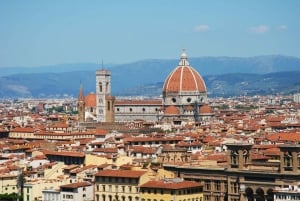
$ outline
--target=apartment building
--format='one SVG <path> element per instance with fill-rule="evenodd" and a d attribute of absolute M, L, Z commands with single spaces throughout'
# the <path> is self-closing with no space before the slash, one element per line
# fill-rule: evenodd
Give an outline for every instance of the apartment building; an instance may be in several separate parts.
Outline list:
<path fill-rule="evenodd" d="M 150 176 L 148 171 L 128 170 L 103 170 L 95 174 L 96 179 L 95 184 L 95 201 L 111 201 L 115 200 L 126 201 L 139 201 L 139 186 L 149 180 Z"/>

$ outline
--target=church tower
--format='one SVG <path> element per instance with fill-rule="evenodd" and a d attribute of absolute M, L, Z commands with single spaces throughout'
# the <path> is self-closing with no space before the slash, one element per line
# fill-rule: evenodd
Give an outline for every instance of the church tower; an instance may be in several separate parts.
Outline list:
<path fill-rule="evenodd" d="M 85 100 L 83 90 L 83 88 L 81 84 L 80 87 L 78 99 L 78 105 L 77 103 L 78 111 L 78 121 L 80 122 L 84 122 L 85 120 Z"/>
<path fill-rule="evenodd" d="M 108 70 L 102 69 L 96 71 L 96 108 L 97 122 L 113 122 L 114 120 L 114 97 L 111 96 L 111 72 Z"/>

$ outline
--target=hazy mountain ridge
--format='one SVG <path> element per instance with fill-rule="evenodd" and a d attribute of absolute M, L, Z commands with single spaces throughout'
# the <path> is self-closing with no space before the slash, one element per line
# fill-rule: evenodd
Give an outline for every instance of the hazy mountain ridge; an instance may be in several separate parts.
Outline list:
<path fill-rule="evenodd" d="M 264 56 L 244 58 L 234 57 L 210 57 L 190 58 L 189 62 L 203 77 L 205 81 L 210 95 L 214 96 L 249 95 L 259 93 L 266 94 L 283 93 L 297 91 L 300 84 L 299 77 L 300 73 L 300 59 L 295 57 L 279 56 Z M 96 69 L 102 69 L 101 65 L 90 63 L 78 63 L 76 64 L 66 64 L 43 67 L 24 68 L 16 75 L 11 73 L 18 72 L 19 68 L 0 68 L 1 72 L 0 83 L 0 98 L 17 97 L 46 97 L 77 96 L 80 83 L 83 83 L 85 94 L 95 91 L 95 73 Z M 112 95 L 160 95 L 163 82 L 170 72 L 178 65 L 179 59 L 149 59 L 125 64 L 104 66 L 112 71 Z"/>

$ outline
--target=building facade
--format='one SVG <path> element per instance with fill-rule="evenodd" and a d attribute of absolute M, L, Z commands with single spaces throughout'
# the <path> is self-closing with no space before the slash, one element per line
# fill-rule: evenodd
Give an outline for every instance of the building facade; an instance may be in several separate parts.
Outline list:
<path fill-rule="evenodd" d="M 203 201 L 203 196 L 202 185 L 196 182 L 190 181 L 183 181 L 183 180 L 179 178 L 176 178 L 172 179 L 156 180 L 150 181 L 140 186 L 140 200 L 143 201 L 193 201 L 191 200 L 198 201 Z"/>
<path fill-rule="evenodd" d="M 277 189 L 285 188 L 286 184 L 290 184 L 292 186 L 297 186 L 300 179 L 299 170 L 300 172 L 300 158 L 298 157 L 300 152 L 300 146 L 296 144 L 280 145 L 280 158 L 276 161 L 263 161 L 261 162 L 252 160 L 253 153 L 251 153 L 252 149 L 252 144 L 227 144 L 227 165 L 209 166 L 194 166 L 188 163 L 187 165 L 183 165 L 163 164 L 166 170 L 174 171 L 178 175 L 186 180 L 196 181 L 203 184 L 204 201 L 274 201 L 274 197 L 277 199 L 275 195 L 281 194 L 276 192 Z"/>
<path fill-rule="evenodd" d="M 147 181 L 148 181 L 149 177 L 146 171 L 128 170 L 103 170 L 95 174 L 96 179 L 95 184 L 95 201 L 112 201 L 116 200 L 125 201 L 139 201 L 139 186 Z"/>

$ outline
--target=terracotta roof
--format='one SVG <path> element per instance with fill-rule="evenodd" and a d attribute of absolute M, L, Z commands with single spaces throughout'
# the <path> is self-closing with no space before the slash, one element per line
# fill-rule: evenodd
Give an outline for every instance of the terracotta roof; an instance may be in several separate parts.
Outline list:
<path fill-rule="evenodd" d="M 278 133 L 267 136 L 267 138 L 269 141 L 278 142 L 276 143 L 281 142 L 299 142 L 300 140 L 300 133 L 293 132 L 290 132 L 286 133 Z"/>
<path fill-rule="evenodd" d="M 108 131 L 102 128 L 97 128 L 95 131 L 95 135 L 101 136 L 104 135 L 104 136 L 109 133 Z"/>
<path fill-rule="evenodd" d="M 136 153 L 151 154 L 155 154 L 157 150 L 156 148 L 147 147 L 139 146 L 136 146 L 129 148 L 132 149 L 132 153 Z"/>
<path fill-rule="evenodd" d="M 44 150 L 42 152 L 46 155 L 58 155 L 63 156 L 78 157 L 83 157 L 86 155 L 83 153 L 77 152 L 61 151 L 57 152 L 59 151 Z"/>
<path fill-rule="evenodd" d="M 274 147 L 275 148 L 270 148 L 266 150 L 261 151 L 264 153 L 264 155 L 269 156 L 280 156 L 280 150 L 277 146 L 276 148 Z"/>
<path fill-rule="evenodd" d="M 73 189 L 82 187 L 91 186 L 92 184 L 88 182 L 78 182 L 76 183 L 67 184 L 65 185 L 61 185 L 60 188 L 69 188 Z"/>
<path fill-rule="evenodd" d="M 18 128 L 14 128 L 11 132 L 19 132 L 34 133 L 35 131 L 35 129 L 30 127 L 16 127 Z"/>
<path fill-rule="evenodd" d="M 93 152 L 97 152 L 108 153 L 118 153 L 118 149 L 116 148 L 97 148 L 93 149 Z"/>
<path fill-rule="evenodd" d="M 212 108 L 208 105 L 204 105 L 200 107 L 199 113 L 202 114 L 209 114 L 213 113 L 212 110 Z"/>
<path fill-rule="evenodd" d="M 204 186 L 199 183 L 192 181 L 184 181 L 176 182 L 161 180 L 159 181 L 151 181 L 147 182 L 139 187 L 143 188 L 147 188 L 164 189 L 174 189 L 172 190 L 178 189 L 182 189 L 191 188 L 200 187 Z"/>
<path fill-rule="evenodd" d="M 56 122 L 58 123 L 55 123 L 51 125 L 49 125 L 49 128 L 68 128 L 69 127 L 66 123 L 60 122 Z"/>
<path fill-rule="evenodd" d="M 176 115 L 180 114 L 180 112 L 178 108 L 176 106 L 172 105 L 167 107 L 166 107 L 164 111 L 164 114 L 167 115 Z"/>
<path fill-rule="evenodd" d="M 131 142 L 143 142 L 164 141 L 179 141 L 183 140 L 183 137 L 181 136 L 178 136 L 174 137 L 162 137 L 164 138 L 156 137 L 133 137 L 125 138 L 124 141 Z"/>
<path fill-rule="evenodd" d="M 88 165 L 86 166 L 85 166 L 81 168 L 77 168 L 70 171 L 72 173 L 77 173 L 87 170 L 92 169 L 97 167 L 97 165 Z"/>
<path fill-rule="evenodd" d="M 95 174 L 95 176 L 112 177 L 116 177 L 133 178 L 138 178 L 146 173 L 146 171 L 141 171 L 125 170 L 103 170 Z"/>
<path fill-rule="evenodd" d="M 92 93 L 88 94 L 87 97 L 86 95 L 84 100 L 85 102 L 85 106 L 88 107 L 96 107 L 96 94 Z"/>

